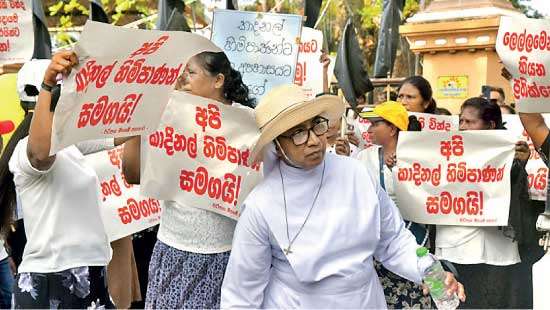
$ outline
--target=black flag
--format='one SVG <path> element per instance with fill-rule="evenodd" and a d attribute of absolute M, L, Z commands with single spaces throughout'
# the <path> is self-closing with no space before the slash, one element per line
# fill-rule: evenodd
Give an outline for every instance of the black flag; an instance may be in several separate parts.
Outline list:
<path fill-rule="evenodd" d="M 226 9 L 234 10 L 238 10 L 238 0 L 226 0 Z"/>
<path fill-rule="evenodd" d="M 322 0 L 305 0 L 305 15 L 307 18 L 305 23 L 304 26 L 307 27 L 313 28 L 315 25 L 319 16 L 320 8 L 321 8 Z"/>
<path fill-rule="evenodd" d="M 32 59 L 51 59 L 51 51 L 52 45 L 49 32 L 48 33 L 47 23 L 42 5 L 42 1 L 38 0 L 33 0 L 32 3 L 33 18 L 34 40 L 34 49 Z"/>
<path fill-rule="evenodd" d="M 346 100 L 354 109 L 357 105 L 357 98 L 372 90 L 373 86 L 364 67 L 362 57 L 363 53 L 359 46 L 351 18 L 348 20 L 344 29 L 342 38 L 338 48 L 335 64 L 334 73 L 343 92 Z"/>
<path fill-rule="evenodd" d="M 158 9 L 157 30 L 172 31 L 182 31 L 191 32 L 191 30 L 184 15 L 185 5 L 183 0 L 159 0 L 158 5 Z"/>
<path fill-rule="evenodd" d="M 387 77 L 387 73 L 393 71 L 393 66 L 395 61 L 397 46 L 399 38 L 399 26 L 401 23 L 401 13 L 404 7 L 404 0 L 384 0 L 383 5 L 383 11 L 379 33 L 374 69 L 374 77 Z"/>
<path fill-rule="evenodd" d="M 90 20 L 105 23 L 109 23 L 109 19 L 106 13 L 103 8 L 103 6 L 101 2 L 101 0 L 91 0 L 90 3 Z"/>

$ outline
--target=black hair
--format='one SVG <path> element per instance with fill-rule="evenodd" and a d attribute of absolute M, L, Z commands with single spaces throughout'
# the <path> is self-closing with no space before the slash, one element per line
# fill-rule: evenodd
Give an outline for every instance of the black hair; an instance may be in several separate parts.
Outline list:
<path fill-rule="evenodd" d="M 515 109 L 508 105 L 501 105 L 500 107 L 501 109 L 505 109 L 511 114 L 516 114 Z"/>
<path fill-rule="evenodd" d="M 405 84 L 409 84 L 413 86 L 418 89 L 421 96 L 423 100 L 429 102 L 428 106 L 425 108 L 424 113 L 435 114 L 437 106 L 436 102 L 433 97 L 433 92 L 430 83 L 426 79 L 421 76 L 412 76 L 407 78 L 400 84 L 399 89 Z"/>
<path fill-rule="evenodd" d="M 203 52 L 196 55 L 197 58 L 201 65 L 207 72 L 213 76 L 219 74 L 223 74 L 225 79 L 224 82 L 223 92 L 226 99 L 253 108 L 255 107 L 255 100 L 249 97 L 249 88 L 243 83 L 241 74 L 238 70 L 233 69 L 229 60 L 224 52 Z"/>
<path fill-rule="evenodd" d="M 409 122 L 407 130 L 408 131 L 421 131 L 422 128 L 421 125 L 416 116 L 412 115 L 408 116 Z"/>
<path fill-rule="evenodd" d="M 4 150 L 0 159 L 0 234 L 6 234 L 13 220 L 14 211 L 16 207 L 16 196 L 14 180 L 13 181 L 14 176 L 9 169 L 9 161 L 19 141 L 28 136 L 30 126 L 33 115 L 30 111 L 24 118 L 12 135 Z"/>
<path fill-rule="evenodd" d="M 435 111 L 435 114 L 438 115 L 446 115 L 451 116 L 452 114 L 448 109 L 444 108 L 437 107 Z"/>
<path fill-rule="evenodd" d="M 461 115 L 465 108 L 472 108 L 477 110 L 479 118 L 486 124 L 490 124 L 493 121 L 495 125 L 495 129 L 505 129 L 502 119 L 502 116 L 500 108 L 496 103 L 491 102 L 485 98 L 479 97 L 468 98 L 462 105 L 461 108 Z"/>
<path fill-rule="evenodd" d="M 505 94 L 503 88 L 499 87 L 490 86 L 490 91 L 495 91 L 499 93 L 502 98 L 502 101 L 506 100 L 505 99 Z"/>

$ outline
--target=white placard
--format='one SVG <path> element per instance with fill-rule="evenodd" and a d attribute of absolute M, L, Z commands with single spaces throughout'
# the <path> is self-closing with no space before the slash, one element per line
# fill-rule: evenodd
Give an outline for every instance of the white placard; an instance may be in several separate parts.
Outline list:
<path fill-rule="evenodd" d="M 313 99 L 318 94 L 323 92 L 323 65 L 320 61 L 322 45 L 323 45 L 323 34 L 321 31 L 306 27 L 303 27 L 302 32 L 301 41 L 299 47 L 298 62 L 296 66 L 295 84 L 302 87 L 309 99 Z"/>
<path fill-rule="evenodd" d="M 178 31 L 169 32 L 123 28 L 101 23 L 88 21 L 75 48 L 80 63 L 64 81 L 61 96 L 54 115 L 51 155 L 68 146 L 81 141 L 109 137 L 121 137 L 145 134 L 156 129 L 177 79 L 183 72 L 188 59 L 202 51 L 220 51 L 214 44 L 200 35 Z"/>
<path fill-rule="evenodd" d="M 34 49 L 34 34 L 32 18 L 32 4 L 31 0 L 21 0 L 19 1 L 0 1 L 0 64 L 13 63 L 22 63 L 31 59 Z"/>
<path fill-rule="evenodd" d="M 248 86 L 251 96 L 259 100 L 275 86 L 294 83 L 295 72 L 302 26 L 302 16 L 297 15 L 251 12 L 228 10 L 215 10 L 212 28 L 212 41 L 220 47 L 226 53 L 234 68 L 242 74 L 244 83 Z"/>
<path fill-rule="evenodd" d="M 397 148 L 397 165 L 393 170 L 396 187 L 396 193 L 402 215 L 406 219 L 427 224 L 473 226 L 506 226 L 508 222 L 508 215 L 510 200 L 510 174 L 514 153 L 515 140 L 508 132 L 501 130 L 483 130 L 481 131 L 463 131 L 401 132 Z"/>
<path fill-rule="evenodd" d="M 146 143 L 141 145 L 146 151 L 141 182 L 141 194 L 159 199 L 176 201 L 183 205 L 205 209 L 235 219 L 240 216 L 240 204 L 260 178 L 259 165 L 251 165 L 250 151 L 259 137 L 259 130 L 256 124 L 253 110 L 249 108 L 229 106 L 204 98 L 191 95 L 184 92 L 174 91 L 157 130 L 148 136 Z"/>

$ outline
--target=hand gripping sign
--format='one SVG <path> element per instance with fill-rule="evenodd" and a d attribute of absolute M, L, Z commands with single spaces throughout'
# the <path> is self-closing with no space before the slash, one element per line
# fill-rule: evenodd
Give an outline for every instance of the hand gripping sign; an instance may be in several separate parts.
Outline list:
<path fill-rule="evenodd" d="M 550 112 L 550 70 L 550 23 L 545 19 L 534 19 L 502 16 L 497 37 L 496 48 L 498 54 L 507 69 L 513 77 L 511 83 L 513 94 L 518 112 Z"/>
<path fill-rule="evenodd" d="M 251 95 L 258 100 L 272 88 L 279 85 L 293 83 L 295 79 L 297 59 L 302 26 L 302 16 L 296 15 L 223 10 L 215 10 L 212 27 L 212 41 L 218 45 L 226 53 L 234 68 L 242 74 L 244 83 L 248 86 Z"/>
<path fill-rule="evenodd" d="M 86 156 L 86 160 L 97 173 L 100 185 L 98 190 L 100 193 L 100 209 L 101 215 L 106 232 L 110 241 L 114 241 L 158 224 L 160 222 L 161 206 L 161 202 L 156 199 L 139 196 L 139 185 L 131 185 L 127 183 L 121 171 L 123 146 L 114 149 L 96 153 Z"/>
<path fill-rule="evenodd" d="M 192 95 L 184 92 L 174 91 L 157 130 L 149 135 L 142 144 L 145 160 L 142 164 L 141 189 L 143 195 L 165 200 L 173 200 L 181 205 L 205 209 L 235 219 L 239 217 L 241 203 L 260 177 L 259 165 L 251 163 L 250 152 L 259 137 L 259 133 L 252 108 L 229 106 L 212 100 Z"/>
<path fill-rule="evenodd" d="M 61 96 L 54 115 L 54 129 L 52 135 L 52 144 L 50 153 L 54 154 L 65 147 L 80 141 L 99 138 L 132 136 L 148 133 L 156 128 L 178 77 L 183 73 L 187 62 L 193 56 L 204 51 L 220 51 L 213 43 L 201 36 L 184 32 L 165 32 L 124 28 L 88 21 L 84 27 L 80 40 L 74 48 L 79 60 L 79 64 L 64 81 Z"/>
<path fill-rule="evenodd" d="M 506 226 L 508 222 L 508 213 L 510 201 L 510 174 L 514 153 L 514 145 L 516 141 L 507 131 L 500 130 L 484 131 L 416 132 L 401 132 L 397 149 L 397 165 L 393 170 L 395 180 L 397 197 L 403 218 L 417 222 L 427 224 L 471 226 Z"/>
<path fill-rule="evenodd" d="M 33 54 L 34 46 L 34 35 L 32 17 L 32 4 L 30 0 L 21 0 L 17 1 L 0 1 L 0 64 L 13 63 L 21 63 L 30 60 Z"/>

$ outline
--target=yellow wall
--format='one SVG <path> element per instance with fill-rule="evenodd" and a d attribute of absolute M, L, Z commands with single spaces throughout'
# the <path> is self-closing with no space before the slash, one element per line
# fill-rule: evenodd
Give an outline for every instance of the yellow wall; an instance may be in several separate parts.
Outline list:
<path fill-rule="evenodd" d="M 507 104 L 511 102 L 511 92 L 509 83 L 500 75 L 502 66 L 499 62 L 498 56 L 495 51 L 477 50 L 475 52 L 465 51 L 457 51 L 456 53 L 440 52 L 434 54 L 426 53 L 423 58 L 423 76 L 429 81 L 432 86 L 435 98 L 439 107 L 443 107 L 448 109 L 454 114 L 458 114 L 461 105 L 464 100 L 468 98 L 481 95 L 481 85 L 487 85 L 503 87 L 505 91 Z M 460 76 L 463 75 L 468 76 L 468 96 L 464 99 L 445 99 L 437 98 L 437 80 L 439 76 Z"/>
<path fill-rule="evenodd" d="M 11 120 L 15 123 L 16 127 L 20 123 L 24 116 L 24 112 L 20 106 L 19 99 L 16 88 L 16 74 L 8 74 L 0 76 L 0 120 Z M 1 136 L 4 141 L 4 145 L 6 145 L 12 133 Z"/>

